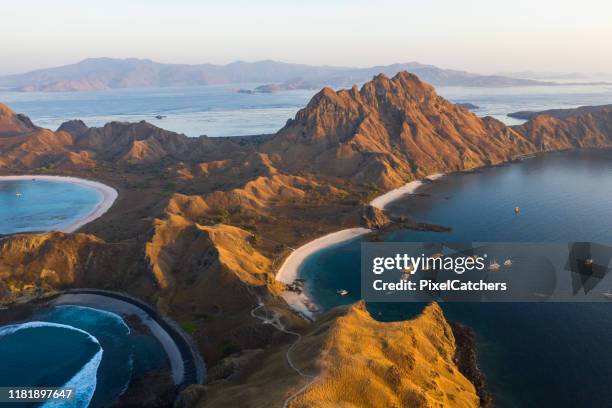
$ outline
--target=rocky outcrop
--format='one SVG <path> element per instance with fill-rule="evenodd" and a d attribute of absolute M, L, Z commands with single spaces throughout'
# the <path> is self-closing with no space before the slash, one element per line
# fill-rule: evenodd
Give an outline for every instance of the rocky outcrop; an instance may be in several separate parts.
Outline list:
<path fill-rule="evenodd" d="M 385 214 L 382 210 L 370 205 L 366 205 L 362 207 L 361 223 L 364 227 L 372 229 L 379 229 L 383 228 L 388 225 L 391 221 Z"/>
<path fill-rule="evenodd" d="M 522 126 L 509 127 L 490 117 L 480 118 L 468 110 L 452 103 L 437 95 L 432 87 L 411 74 L 401 72 L 391 79 L 381 74 L 361 87 L 338 91 L 326 88 L 320 92 L 261 149 L 272 157 L 275 166 L 289 173 L 306 170 L 323 177 L 347 179 L 360 184 L 373 184 L 388 189 L 432 173 L 455 171 L 501 163 L 522 155 L 542 151 L 566 149 L 574 147 L 609 147 L 612 139 L 610 110 L 582 113 L 562 119 L 540 116 Z"/>
<path fill-rule="evenodd" d="M 16 114 L 7 106 L 0 103 L 0 137 L 4 137 L 22 133 L 30 132 L 39 129 L 39 128 L 34 125 L 28 117 L 22 114 Z"/>
<path fill-rule="evenodd" d="M 521 135 L 493 119 L 482 120 L 466 109 L 456 106 L 436 94 L 433 87 L 420 81 L 416 76 L 403 72 L 390 79 L 381 74 L 360 88 L 336 92 L 326 87 L 262 149 L 278 159 L 277 166 L 289 172 L 306 169 L 325 176 L 351 179 L 359 183 L 374 183 L 385 188 L 396 187 L 410 180 L 434 173 L 469 168 L 498 163 L 532 150 L 532 145 Z"/>

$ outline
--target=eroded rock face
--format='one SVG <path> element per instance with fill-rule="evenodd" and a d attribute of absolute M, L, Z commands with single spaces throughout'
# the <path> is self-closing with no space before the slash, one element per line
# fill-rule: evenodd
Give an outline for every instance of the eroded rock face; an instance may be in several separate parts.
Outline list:
<path fill-rule="evenodd" d="M 370 205 L 365 205 L 362 210 L 362 224 L 366 227 L 372 229 L 379 229 L 384 227 L 388 225 L 391 221 L 384 213 L 383 211 L 378 208 L 374 207 Z"/>
<path fill-rule="evenodd" d="M 16 114 L 7 106 L 0 103 L 0 137 L 4 137 L 21 133 L 31 132 L 39 128 L 35 126 L 27 116 L 22 114 Z"/>
<path fill-rule="evenodd" d="M 325 175 L 350 178 L 361 183 L 373 182 L 386 188 L 395 187 L 409 180 L 436 172 L 462 169 L 500 162 L 530 150 L 531 144 L 522 136 L 500 124 L 482 120 L 468 110 L 451 103 L 436 94 L 433 88 L 412 75 L 402 71 L 392 79 L 380 74 L 360 89 L 356 87 L 336 92 L 326 87 L 319 93 L 263 148 L 278 155 L 280 168 L 308 168 Z"/>
<path fill-rule="evenodd" d="M 349 90 L 334 91 L 326 87 L 262 148 L 276 159 L 276 166 L 289 172 L 307 169 L 319 175 L 350 179 L 362 183 L 373 183 L 386 188 L 396 187 L 410 180 L 434 173 L 461 170 L 508 161 L 520 155 L 542 151 L 591 146 L 607 147 L 611 145 L 611 129 L 612 115 L 611 110 L 586 113 L 579 111 L 562 119 L 539 117 L 523 126 L 509 127 L 490 117 L 480 118 L 468 110 L 452 103 L 437 95 L 432 87 L 407 72 L 401 72 L 391 79 L 383 75 L 379 75 L 359 89 L 355 87 Z"/>

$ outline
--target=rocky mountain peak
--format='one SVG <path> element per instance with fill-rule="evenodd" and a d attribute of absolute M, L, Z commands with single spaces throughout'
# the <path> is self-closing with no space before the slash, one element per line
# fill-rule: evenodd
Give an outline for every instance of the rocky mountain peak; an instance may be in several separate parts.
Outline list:
<path fill-rule="evenodd" d="M 22 133 L 30 132 L 38 129 L 25 114 L 17 114 L 7 106 L 1 103 L 0 104 L 0 136 L 11 136 Z"/>

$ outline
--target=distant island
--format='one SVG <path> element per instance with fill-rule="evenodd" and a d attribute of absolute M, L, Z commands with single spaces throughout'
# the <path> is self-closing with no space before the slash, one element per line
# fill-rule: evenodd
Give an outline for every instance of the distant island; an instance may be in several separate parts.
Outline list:
<path fill-rule="evenodd" d="M 346 87 L 364 83 L 380 72 L 389 76 L 401 71 L 409 71 L 435 86 L 501 87 L 517 86 L 554 85 L 556 83 L 496 75 L 482 75 L 457 70 L 445 69 L 416 62 L 402 63 L 364 68 L 304 65 L 286 63 L 268 60 L 255 62 L 247 62 L 239 61 L 224 65 L 203 64 L 195 65 L 158 63 L 148 59 L 136 59 L 90 58 L 74 64 L 0 77 L 0 88 L 23 92 L 52 92 L 95 91 L 124 88 L 187 86 L 239 83 L 264 83 L 253 92 L 273 92 L 294 89 L 318 89 L 328 85 L 334 88 Z M 243 89 L 243 93 L 249 93 L 247 89 Z"/>
<path fill-rule="evenodd" d="M 530 120 L 540 115 L 547 115 L 558 119 L 562 119 L 579 114 L 585 114 L 606 111 L 612 111 L 612 104 L 608 105 L 592 106 L 585 106 L 569 109 L 552 109 L 541 111 L 520 111 L 506 114 L 510 117 L 518 119 Z"/>
<path fill-rule="evenodd" d="M 474 104 L 467 102 L 463 103 L 456 103 L 456 105 L 460 106 L 467 109 L 473 110 L 480 109 L 480 107 Z"/>

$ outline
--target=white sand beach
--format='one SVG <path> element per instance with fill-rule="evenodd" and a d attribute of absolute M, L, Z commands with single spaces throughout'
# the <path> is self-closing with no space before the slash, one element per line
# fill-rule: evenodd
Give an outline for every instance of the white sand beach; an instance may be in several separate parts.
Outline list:
<path fill-rule="evenodd" d="M 370 205 L 379 209 L 384 210 L 387 205 L 392 202 L 398 199 L 407 194 L 411 194 L 415 192 L 417 188 L 423 184 L 423 180 L 416 180 L 405 184 L 405 185 L 390 191 L 375 198 L 370 202 Z M 432 181 L 438 179 L 445 175 L 442 173 L 436 173 L 423 178 Z"/>
<path fill-rule="evenodd" d="M 108 211 L 118 197 L 118 192 L 113 188 L 99 182 L 74 177 L 45 175 L 20 175 L 16 176 L 0 176 L 0 181 L 36 180 L 42 180 L 54 182 L 64 182 L 71 183 L 92 188 L 96 190 L 102 194 L 103 198 L 93 210 L 84 217 L 58 229 L 60 232 L 74 232 L 86 224 L 98 218 Z"/>
<path fill-rule="evenodd" d="M 357 238 L 371 232 L 371 230 L 366 228 L 350 228 L 329 234 L 309 242 L 293 251 L 287 258 L 276 274 L 276 280 L 288 284 L 294 282 L 299 276 L 299 268 L 307 257 L 321 249 Z M 414 193 L 418 187 L 423 184 L 423 180 L 416 180 L 383 194 L 373 199 L 370 203 L 370 205 L 382 210 L 390 203 L 398 199 L 407 194 Z M 317 308 L 316 304 L 310 299 L 303 290 L 301 294 L 287 291 L 283 293 L 283 297 L 290 306 L 295 310 L 307 316 L 312 318 Z M 445 175 L 442 173 L 435 173 L 424 178 L 433 181 Z"/>
<path fill-rule="evenodd" d="M 351 228 L 328 234 L 309 242 L 293 251 L 286 259 L 276 275 L 276 280 L 289 284 L 299 277 L 299 268 L 306 258 L 312 254 L 324 248 L 337 244 L 351 240 L 371 232 L 371 230 L 366 228 Z M 284 292 L 283 296 L 287 302 L 291 307 L 307 316 L 312 317 L 314 305 L 303 291 L 300 295 L 294 292 Z"/>
<path fill-rule="evenodd" d="M 298 278 L 299 267 L 307 257 L 323 248 L 336 244 L 348 241 L 371 232 L 371 230 L 366 228 L 351 228 L 331 233 L 309 242 L 292 252 L 286 259 L 276 275 L 276 280 L 286 283 L 290 283 Z"/>

